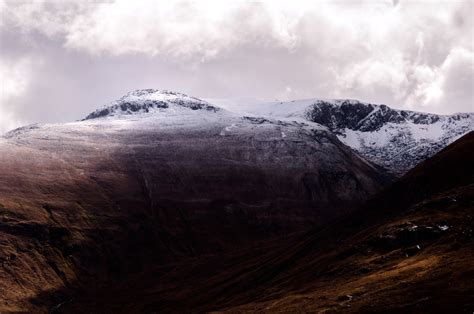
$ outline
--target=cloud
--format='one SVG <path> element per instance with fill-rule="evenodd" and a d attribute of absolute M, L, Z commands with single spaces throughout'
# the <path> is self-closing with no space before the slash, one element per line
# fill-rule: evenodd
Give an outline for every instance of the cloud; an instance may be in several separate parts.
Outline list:
<path fill-rule="evenodd" d="M 80 115 L 100 105 L 100 101 L 119 97 L 129 89 L 149 87 L 175 89 L 201 97 L 220 98 L 230 96 L 289 99 L 314 97 L 351 98 L 384 103 L 396 107 L 447 113 L 458 111 L 472 111 L 473 83 L 472 70 L 474 38 L 471 14 L 474 9 L 473 1 L 305 1 L 301 0 L 285 1 L 271 0 L 257 1 L 124 1 L 0 1 L 1 18 L 0 25 L 0 60 L 11 72 L 18 63 L 29 78 L 23 93 L 10 98 L 8 106 L 1 105 L 3 120 L 14 121 L 14 117 L 21 117 L 26 121 L 59 121 Z M 33 95 L 41 95 L 43 107 L 55 109 L 48 111 L 32 108 Z M 38 59 L 43 61 L 41 68 L 22 61 Z M 5 118 L 7 109 L 11 118 Z"/>
<path fill-rule="evenodd" d="M 352 64 L 342 71 L 341 74 L 335 73 L 337 84 L 336 94 L 342 95 L 347 91 L 353 91 L 365 99 L 370 99 L 373 101 L 383 101 L 384 96 L 388 93 L 393 95 L 393 98 L 398 101 L 402 101 L 406 95 L 406 91 L 409 84 L 406 68 L 405 60 L 399 55 L 389 56 L 390 60 L 386 58 L 380 58 L 368 59 L 356 64 Z"/>
<path fill-rule="evenodd" d="M 446 113 L 457 111 L 459 112 L 469 110 L 474 112 L 474 52 L 461 48 L 453 48 L 450 52 L 440 67 L 435 69 L 432 77 L 428 76 L 427 83 L 422 80 L 419 89 L 421 97 L 418 103 L 429 110 L 434 110 Z"/>
<path fill-rule="evenodd" d="M 107 54 L 111 55 L 134 54 L 138 53 L 151 56 L 160 55 L 189 59 L 206 60 L 240 45 L 251 43 L 281 46 L 291 49 L 295 45 L 296 35 L 294 31 L 295 24 L 301 14 L 301 10 L 282 11 L 283 7 L 290 9 L 284 2 L 214 1 L 164 1 L 144 0 L 137 2 L 118 0 L 108 2 L 40 1 L 16 4 L 12 2 L 6 8 L 5 15 L 12 26 L 17 27 L 24 33 L 38 32 L 51 37 L 61 37 L 64 41 L 64 46 L 68 48 L 82 50 L 94 55 Z"/>
<path fill-rule="evenodd" d="M 32 62 L 28 59 L 21 59 L 15 63 L 9 64 L 4 62 L 0 62 L 0 76 L 1 80 L 0 89 L 0 134 L 6 131 L 20 126 L 24 123 L 21 118 L 15 114 L 14 106 L 16 98 L 25 93 L 30 82 L 30 71 Z"/>

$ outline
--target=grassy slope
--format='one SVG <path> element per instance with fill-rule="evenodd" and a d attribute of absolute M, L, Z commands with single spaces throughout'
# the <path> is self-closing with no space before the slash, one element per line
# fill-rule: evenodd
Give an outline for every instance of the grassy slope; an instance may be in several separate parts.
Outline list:
<path fill-rule="evenodd" d="M 83 291 L 75 301 L 65 305 L 66 310 L 74 312 L 189 312 L 226 311 L 231 313 L 250 312 L 396 312 L 428 312 L 451 311 L 471 313 L 474 306 L 474 242 L 474 186 L 472 162 L 474 158 L 474 133 L 470 133 L 411 171 L 398 182 L 355 213 L 324 229 L 258 244 L 251 248 L 231 254 L 184 261 L 178 264 L 155 268 L 124 280 L 114 286 L 91 291 Z"/>

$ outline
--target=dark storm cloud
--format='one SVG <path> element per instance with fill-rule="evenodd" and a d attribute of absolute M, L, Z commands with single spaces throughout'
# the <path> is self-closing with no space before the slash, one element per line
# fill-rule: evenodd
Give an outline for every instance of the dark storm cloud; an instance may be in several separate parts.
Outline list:
<path fill-rule="evenodd" d="M 24 123 L 68 121 L 79 119 L 96 108 L 134 89 L 145 88 L 172 89 L 203 98 L 250 97 L 267 99 L 328 98 L 356 98 L 410 109 L 443 113 L 473 110 L 473 28 L 472 21 L 473 5 L 471 1 L 455 2 L 358 1 L 343 2 L 271 1 L 259 2 L 237 1 L 164 2 L 148 1 L 117 1 L 105 2 L 89 1 L 29 2 L 0 2 L 0 72 L 2 83 L 0 102 L 0 133 Z"/>

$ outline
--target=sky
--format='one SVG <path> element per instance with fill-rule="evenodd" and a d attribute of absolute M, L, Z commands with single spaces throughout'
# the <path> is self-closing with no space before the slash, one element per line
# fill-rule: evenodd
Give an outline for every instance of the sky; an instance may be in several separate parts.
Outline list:
<path fill-rule="evenodd" d="M 382 103 L 397 108 L 446 114 L 474 110 L 474 1 L 382 1 L 371 0 L 325 1 L 274 0 L 262 1 L 153 1 L 149 0 L 81 1 L 0 0 L 0 134 L 25 124 L 75 121 L 132 90 L 150 88 L 173 90 L 202 98 L 253 98 L 272 101 L 311 98 L 348 98 L 375 103 Z"/>

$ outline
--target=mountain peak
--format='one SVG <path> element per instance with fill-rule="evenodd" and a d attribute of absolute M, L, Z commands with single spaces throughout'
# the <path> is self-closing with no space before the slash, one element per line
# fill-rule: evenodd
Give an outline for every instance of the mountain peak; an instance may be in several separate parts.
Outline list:
<path fill-rule="evenodd" d="M 219 110 L 219 108 L 213 106 L 204 100 L 181 93 L 167 90 L 149 89 L 141 89 L 139 90 L 131 91 L 122 97 L 89 114 L 84 120 L 88 120 L 105 117 L 120 116 L 136 114 L 142 114 L 166 111 L 168 108 L 177 106 L 182 108 L 186 108 L 192 110 L 206 110 L 215 112 Z"/>

